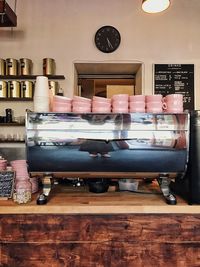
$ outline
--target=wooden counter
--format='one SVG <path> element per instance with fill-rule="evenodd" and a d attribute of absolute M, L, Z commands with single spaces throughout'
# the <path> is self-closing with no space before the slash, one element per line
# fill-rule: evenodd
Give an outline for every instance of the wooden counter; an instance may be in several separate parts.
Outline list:
<path fill-rule="evenodd" d="M 125 192 L 110 192 L 98 195 L 79 188 L 74 190 L 54 188 L 49 203 L 44 206 L 37 206 L 35 202 L 37 193 L 29 204 L 21 205 L 15 204 L 12 200 L 6 201 L 0 201 L 0 231 L 1 235 L 0 242 L 0 254 L 1 258 L 0 266 L 5 267 L 38 267 L 42 266 L 63 267 L 134 267 L 153 266 L 160 267 L 166 265 L 170 267 L 195 267 L 200 266 L 200 207 L 195 205 L 190 206 L 182 199 L 178 197 L 178 204 L 174 206 L 167 205 L 159 191 L 153 191 L 157 194 L 144 194 Z"/>
<path fill-rule="evenodd" d="M 24 204 L 15 204 L 12 200 L 4 201 L 0 201 L 0 214 L 49 214 L 107 214 L 146 213 L 191 213 L 200 214 L 200 207 L 196 205 L 189 205 L 186 201 L 179 197 L 177 197 L 177 205 L 167 205 L 162 195 L 157 190 L 156 194 L 145 194 L 126 192 L 109 192 L 100 194 L 96 194 L 77 188 L 71 190 L 67 189 L 57 190 L 55 187 L 50 194 L 49 202 L 45 205 L 36 205 L 36 200 L 37 194 L 33 194 L 33 199 L 30 203 Z"/>
<path fill-rule="evenodd" d="M 111 191 L 101 194 L 97 194 L 89 192 L 88 188 L 83 186 L 79 187 L 72 187 L 64 185 L 54 185 L 50 194 L 50 195 L 47 205 L 36 205 L 36 199 L 38 195 L 37 193 L 32 196 L 32 202 L 25 204 L 17 204 L 11 200 L 4 201 L 0 201 L 0 214 L 67 214 L 112 214 L 149 213 L 174 213 L 178 214 L 183 213 L 196 214 L 200 214 L 200 207 L 196 205 L 190 205 L 183 199 L 177 196 L 177 205 L 169 205 L 165 203 L 165 200 L 159 189 L 157 182 L 153 182 L 149 185 L 140 182 L 140 193 Z"/>

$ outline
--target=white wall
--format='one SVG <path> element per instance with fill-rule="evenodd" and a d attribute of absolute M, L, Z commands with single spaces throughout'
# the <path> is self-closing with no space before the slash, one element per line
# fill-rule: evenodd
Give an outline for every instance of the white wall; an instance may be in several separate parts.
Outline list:
<path fill-rule="evenodd" d="M 63 74 L 67 77 L 63 83 L 63 87 L 65 91 L 65 95 L 71 96 L 73 94 L 74 80 L 74 76 L 73 61 L 131 61 L 138 60 L 144 63 L 145 67 L 144 88 L 145 95 L 152 93 L 153 87 L 152 63 L 195 63 L 195 84 L 196 100 L 200 99 L 198 89 L 200 85 L 200 36 L 199 32 L 200 20 L 200 0 L 173 0 L 170 8 L 165 12 L 158 14 L 147 14 L 141 11 L 141 0 L 55 0 L 17 0 L 17 6 L 18 26 L 11 32 L 10 28 L 0 28 L 0 58 L 6 58 L 11 57 L 16 58 L 27 57 L 32 59 L 34 63 L 34 74 L 42 73 L 42 58 L 47 57 L 51 57 L 56 59 L 57 67 L 57 74 Z M 109 54 L 102 53 L 96 49 L 93 41 L 96 30 L 100 27 L 107 24 L 112 25 L 119 29 L 122 39 L 120 47 L 116 52 Z M 200 101 L 196 101 L 196 108 L 200 108 Z M 7 3 L 13 4 L 15 0 L 11 0 Z"/>

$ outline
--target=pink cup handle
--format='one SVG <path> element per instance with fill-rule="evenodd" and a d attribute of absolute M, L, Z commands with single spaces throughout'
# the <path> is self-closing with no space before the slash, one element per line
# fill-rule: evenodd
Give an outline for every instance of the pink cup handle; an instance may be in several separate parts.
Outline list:
<path fill-rule="evenodd" d="M 165 102 L 164 101 L 162 107 L 165 111 L 167 108 L 167 103 Z"/>

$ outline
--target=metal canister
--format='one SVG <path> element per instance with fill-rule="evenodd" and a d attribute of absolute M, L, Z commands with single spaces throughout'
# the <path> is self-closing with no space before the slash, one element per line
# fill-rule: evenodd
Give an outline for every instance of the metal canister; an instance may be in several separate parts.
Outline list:
<path fill-rule="evenodd" d="M 8 97 L 12 98 L 16 98 L 21 97 L 21 85 L 19 81 L 8 81 Z"/>
<path fill-rule="evenodd" d="M 59 83 L 56 81 L 49 81 L 49 88 L 52 92 L 52 95 L 57 95 L 57 94 L 59 90 Z"/>
<path fill-rule="evenodd" d="M 21 84 L 21 97 L 24 98 L 33 98 L 34 84 L 32 81 L 22 81 Z"/>
<path fill-rule="evenodd" d="M 7 58 L 6 61 L 6 75 L 18 75 L 18 60 L 17 60 L 13 58 Z"/>
<path fill-rule="evenodd" d="M 7 88 L 8 90 L 8 85 L 6 81 L 0 81 L 0 98 L 7 98 L 8 96 L 7 91 L 8 93 Z"/>
<path fill-rule="evenodd" d="M 43 75 L 55 75 L 56 69 L 56 67 L 55 60 L 51 58 L 44 58 L 43 61 Z"/>
<path fill-rule="evenodd" d="M 4 59 L 0 58 L 0 75 L 6 75 L 6 61 Z"/>
<path fill-rule="evenodd" d="M 27 58 L 20 58 L 19 61 L 19 74 L 22 75 L 31 75 L 32 73 L 32 69 L 33 63 L 32 65 L 32 60 Z"/>

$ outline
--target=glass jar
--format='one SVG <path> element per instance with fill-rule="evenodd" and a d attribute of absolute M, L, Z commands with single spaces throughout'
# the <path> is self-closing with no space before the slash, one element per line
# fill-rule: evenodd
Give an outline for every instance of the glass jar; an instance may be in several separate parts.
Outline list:
<path fill-rule="evenodd" d="M 21 204 L 26 203 L 30 201 L 31 201 L 32 186 L 30 180 L 26 178 L 27 179 L 20 179 L 16 181 L 15 188 L 15 192 L 13 196 L 13 200 L 18 203 Z"/>

